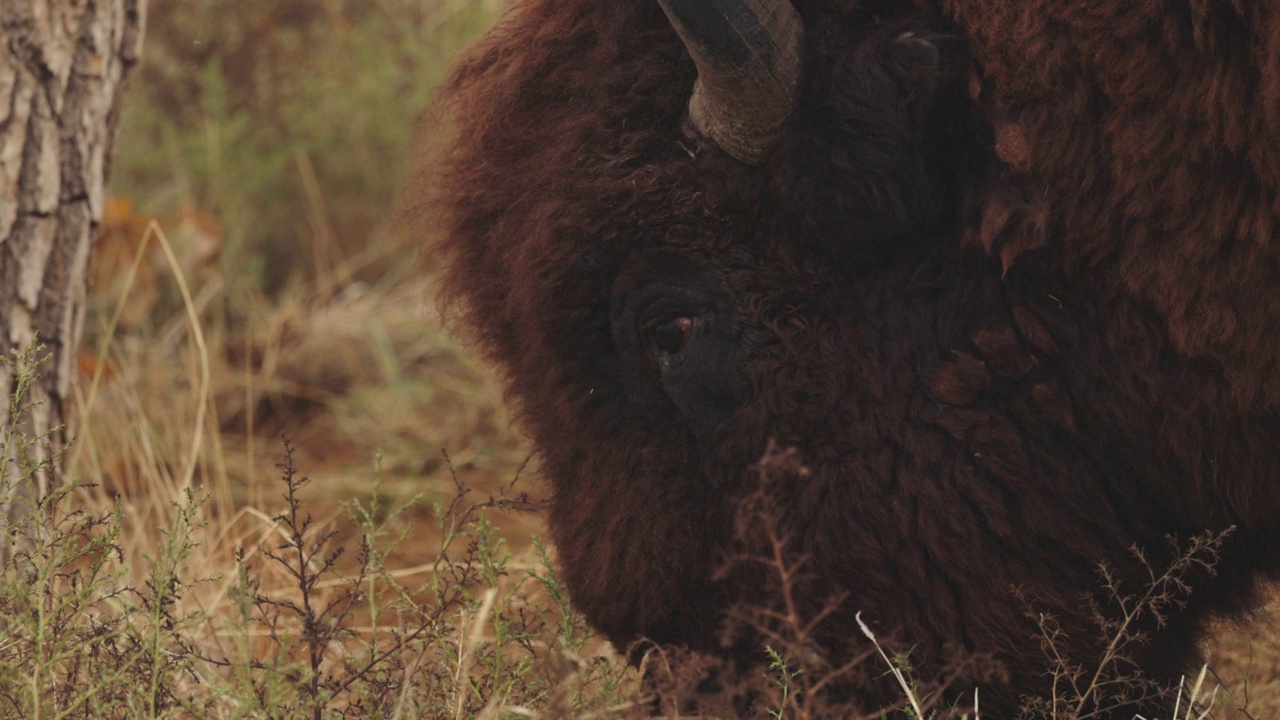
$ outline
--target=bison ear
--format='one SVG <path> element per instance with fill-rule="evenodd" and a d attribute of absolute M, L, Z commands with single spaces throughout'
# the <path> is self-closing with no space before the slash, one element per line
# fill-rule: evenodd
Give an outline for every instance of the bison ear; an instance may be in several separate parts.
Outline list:
<path fill-rule="evenodd" d="M 907 101 L 918 125 L 922 124 L 932 100 L 942 67 L 943 53 L 935 39 L 918 36 L 907 31 L 891 42 L 887 51 L 890 67 L 907 96 Z"/>
<path fill-rule="evenodd" d="M 923 131 L 937 105 L 955 102 L 955 88 L 968 88 L 970 63 L 964 43 L 959 37 L 937 33 L 921 36 L 911 32 L 905 32 L 891 41 L 881 55 L 906 100 L 906 105 L 918 131 Z"/>

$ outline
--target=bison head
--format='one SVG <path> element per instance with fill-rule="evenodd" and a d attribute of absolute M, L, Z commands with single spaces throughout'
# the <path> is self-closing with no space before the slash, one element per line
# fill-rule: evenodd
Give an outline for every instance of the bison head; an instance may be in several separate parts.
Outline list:
<path fill-rule="evenodd" d="M 1051 236 L 1044 194 L 1009 182 L 1023 157 L 1010 144 L 958 30 L 916 3 L 830 2 L 785 3 L 528 0 L 520 5 L 459 64 L 440 101 L 453 133 L 429 173 L 444 234 L 432 247 L 445 293 L 507 381 L 510 399 L 540 452 L 555 497 L 550 522 L 574 602 L 616 644 L 642 638 L 713 650 L 728 607 L 771 602 L 750 574 L 720 572 L 736 541 L 734 512 L 758 484 L 752 471 L 770 441 L 795 449 L 804 468 L 772 486 L 779 523 L 811 576 L 801 603 L 814 610 L 837 595 L 846 599 L 821 628 L 824 646 L 836 657 L 853 653 L 856 610 L 916 646 L 924 668 L 947 646 L 995 655 L 1011 668 L 1018 692 L 1045 686 L 1043 654 L 1028 607 L 1054 612 L 1081 663 L 1102 652 L 1080 596 L 1098 587 L 1097 564 L 1108 561 L 1121 582 L 1141 582 L 1147 571 L 1130 551 L 1140 544 L 1152 564 L 1170 559 L 1165 537 L 1236 525 L 1259 528 L 1255 541 L 1276 536 L 1257 508 L 1276 505 L 1276 492 L 1259 490 L 1259 472 L 1275 472 L 1277 451 L 1246 448 L 1245 438 L 1276 440 L 1275 430 L 1225 409 L 1219 376 L 1168 348 L 1163 320 L 1106 272 L 1092 273 Z M 1190 639 L 1208 607 L 1239 591 L 1207 592 L 1137 659 L 1158 680 L 1174 679 L 1194 650 Z M 1210 473 L 1248 476 L 1227 493 L 1207 480 Z"/>

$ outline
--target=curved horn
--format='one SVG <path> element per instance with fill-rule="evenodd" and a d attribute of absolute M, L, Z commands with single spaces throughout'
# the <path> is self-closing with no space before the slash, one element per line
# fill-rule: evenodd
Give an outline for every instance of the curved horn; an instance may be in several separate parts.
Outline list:
<path fill-rule="evenodd" d="M 804 28 L 802 18 L 788 0 L 658 0 L 699 70 L 689 105 L 689 117 L 696 129 L 711 139 L 724 151 L 747 164 L 758 164 L 781 136 L 787 119 L 796 105 L 801 74 Z"/>

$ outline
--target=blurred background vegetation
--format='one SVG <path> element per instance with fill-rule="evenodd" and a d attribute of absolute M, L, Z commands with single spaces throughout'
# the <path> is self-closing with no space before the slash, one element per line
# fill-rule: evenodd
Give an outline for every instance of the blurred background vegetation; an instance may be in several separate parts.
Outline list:
<path fill-rule="evenodd" d="M 189 331 L 189 311 L 197 314 L 205 342 L 211 414 L 234 453 L 278 452 L 272 439 L 286 431 L 299 448 L 300 463 L 317 474 L 368 465 L 376 449 L 384 454 L 384 472 L 407 478 L 440 474 L 443 448 L 461 465 L 506 473 L 528 453 L 508 430 L 504 408 L 488 375 L 444 332 L 432 309 L 429 282 L 415 272 L 423 239 L 402 219 L 405 187 L 420 168 L 420 130 L 433 89 L 458 51 L 492 22 L 503 8 L 501 0 L 204 0 L 152 3 L 143 63 L 126 97 L 111 182 L 114 197 L 94 256 L 92 309 L 82 369 L 109 379 L 122 372 L 136 374 L 143 404 L 172 405 L 172 388 L 191 384 L 190 363 L 171 362 Z M 155 238 L 143 237 L 154 219 L 174 252 L 171 263 Z M 250 458 L 236 480 L 250 480 L 262 458 Z M 192 308 L 185 305 L 176 275 L 188 286 Z"/>
<path fill-rule="evenodd" d="M 396 236 L 394 221 L 397 194 L 414 168 L 414 134 L 432 91 L 457 51 L 490 23 L 500 9 L 499 0 L 278 0 L 268 3 L 237 0 L 154 3 L 150 14 L 145 61 L 128 95 L 113 182 L 118 193 L 134 198 L 138 212 L 167 215 L 192 210 L 215 217 L 222 227 L 223 250 L 220 262 L 231 301 L 262 291 L 275 295 L 291 283 L 306 282 L 321 290 L 354 281 L 379 282 L 390 273 L 403 273 L 413 260 L 414 240 Z"/>

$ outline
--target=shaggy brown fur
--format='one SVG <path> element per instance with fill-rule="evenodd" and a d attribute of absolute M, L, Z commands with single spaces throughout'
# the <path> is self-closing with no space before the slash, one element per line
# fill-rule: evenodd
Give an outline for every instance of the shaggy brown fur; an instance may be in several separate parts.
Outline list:
<path fill-rule="evenodd" d="M 984 710 L 1005 718 L 1020 694 L 1045 691 L 1045 662 L 1036 627 L 1011 589 L 1060 618 L 1068 654 L 1087 664 L 1100 652 L 1083 600 L 1105 560 L 1128 589 L 1143 586 L 1147 572 L 1129 550 L 1140 545 L 1156 566 L 1169 562 L 1167 538 L 1237 527 L 1218 568 L 1136 660 L 1158 681 L 1175 680 L 1193 658 L 1195 637 L 1210 613 L 1247 608 L 1255 576 L 1280 570 L 1280 76 L 1280 6 L 1212 0 L 1111 0 L 1089 3 L 989 0 L 920 1 L 800 0 L 809 42 L 804 92 L 787 139 L 762 168 L 749 168 L 681 134 L 681 120 L 696 72 L 653 0 L 525 0 L 461 62 L 442 96 L 456 135 L 429 170 L 445 235 L 430 251 L 442 264 L 443 288 L 508 382 L 510 398 L 542 454 L 555 496 L 550 520 L 573 599 L 596 627 L 621 646 L 639 637 L 713 650 L 723 610 L 735 602 L 769 604 L 752 582 L 713 577 L 731 543 L 734 503 L 751 489 L 749 469 L 771 438 L 798 448 L 809 473 L 787 481 L 783 520 L 818 576 L 810 601 L 850 593 L 824 635 L 835 656 L 852 651 L 855 610 L 911 644 L 925 673 L 946 644 L 996 655 L 1011 670 L 1012 688 L 983 693 Z M 945 50 L 937 82 L 924 84 L 893 50 L 893 39 L 910 29 Z M 676 353 L 654 347 L 656 326 L 691 317 L 693 338 Z"/>

